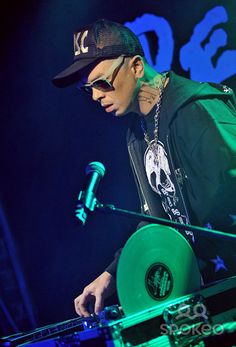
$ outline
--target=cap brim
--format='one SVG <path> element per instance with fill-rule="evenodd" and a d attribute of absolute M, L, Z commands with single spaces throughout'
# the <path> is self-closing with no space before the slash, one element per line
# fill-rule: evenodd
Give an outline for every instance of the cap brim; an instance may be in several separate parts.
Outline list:
<path fill-rule="evenodd" d="M 53 84 L 58 87 L 66 87 L 75 83 L 79 80 L 80 77 L 79 72 L 86 67 L 91 64 L 96 62 L 96 61 L 100 59 L 92 57 L 94 58 L 82 59 L 76 61 L 70 66 L 55 76 L 52 80 Z"/>

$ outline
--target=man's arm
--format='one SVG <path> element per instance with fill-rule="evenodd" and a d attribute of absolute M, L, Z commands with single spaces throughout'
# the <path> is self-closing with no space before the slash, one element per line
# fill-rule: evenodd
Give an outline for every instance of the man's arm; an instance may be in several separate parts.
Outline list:
<path fill-rule="evenodd" d="M 86 317 L 90 316 L 91 311 L 97 314 L 103 310 L 104 306 L 104 300 L 116 292 L 116 275 L 118 263 L 122 248 L 120 248 L 115 254 L 114 259 L 107 267 L 104 272 L 88 285 L 86 286 L 81 294 L 75 298 L 74 303 L 76 313 L 82 317 Z M 142 222 L 138 224 L 137 229 L 142 226 L 147 224 L 147 222 Z"/>

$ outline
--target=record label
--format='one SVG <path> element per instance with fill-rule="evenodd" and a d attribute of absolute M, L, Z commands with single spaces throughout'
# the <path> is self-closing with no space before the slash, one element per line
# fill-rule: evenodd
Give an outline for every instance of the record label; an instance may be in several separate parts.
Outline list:
<path fill-rule="evenodd" d="M 146 273 L 145 280 L 145 286 L 148 293 L 153 299 L 158 300 L 162 300 L 167 298 L 170 294 L 173 288 L 173 278 L 170 271 L 167 266 L 161 263 L 155 263 L 149 267 Z"/>

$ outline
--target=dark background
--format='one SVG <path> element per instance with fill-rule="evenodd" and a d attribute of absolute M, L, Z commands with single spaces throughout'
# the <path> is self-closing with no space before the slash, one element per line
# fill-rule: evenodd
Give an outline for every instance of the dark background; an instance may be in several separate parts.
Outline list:
<path fill-rule="evenodd" d="M 173 31 L 175 45 L 174 58 L 171 69 L 184 76 L 189 76 L 187 72 L 182 70 L 179 60 L 179 50 L 189 39 L 192 34 L 194 26 L 204 17 L 205 13 L 218 4 L 223 5 L 228 12 L 228 22 L 222 25 L 228 36 L 228 45 L 223 49 L 236 49 L 235 35 L 236 25 L 236 1 L 142 0 L 119 0 L 115 1 L 101 0 L 42 0 L 40 1 L 10 1 L 2 7 L 1 38 L 1 74 L 0 179 L 0 195 L 2 207 L 16 245 L 19 264 L 24 275 L 36 320 L 38 326 L 74 317 L 73 300 L 81 291 L 85 285 L 97 276 L 112 259 L 115 252 L 135 229 L 135 222 L 121 218 L 99 214 L 92 215 L 85 227 L 79 229 L 74 212 L 78 194 L 83 183 L 85 166 L 91 161 L 101 161 L 106 166 L 106 174 L 99 187 L 98 196 L 103 203 L 113 203 L 118 207 L 139 211 L 138 198 L 129 164 L 125 141 L 125 136 L 128 118 L 116 119 L 104 113 L 97 104 L 90 102 L 88 97 L 81 94 L 73 87 L 62 89 L 55 88 L 50 81 L 52 77 L 72 62 L 72 33 L 77 28 L 101 17 L 120 22 L 132 21 L 147 12 L 166 18 Z M 236 89 L 236 75 L 223 82 Z M 25 324 L 22 328 L 27 329 L 31 326 Z"/>

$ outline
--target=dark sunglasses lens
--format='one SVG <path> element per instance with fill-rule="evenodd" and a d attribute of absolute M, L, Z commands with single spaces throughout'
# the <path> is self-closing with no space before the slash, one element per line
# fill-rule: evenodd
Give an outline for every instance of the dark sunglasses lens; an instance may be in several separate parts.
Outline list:
<path fill-rule="evenodd" d="M 91 95 L 92 93 L 92 88 L 89 86 L 80 86 L 79 89 Z"/>
<path fill-rule="evenodd" d="M 83 85 L 78 88 L 91 95 L 92 95 L 92 88 L 95 88 L 104 91 L 108 91 L 113 89 L 112 85 L 106 80 L 101 79 L 96 81 L 90 85 Z"/>
<path fill-rule="evenodd" d="M 111 84 L 106 80 L 99 79 L 101 80 L 98 80 L 93 83 L 93 87 L 94 87 L 101 90 L 105 91 L 107 90 L 111 90 L 112 88 Z"/>

